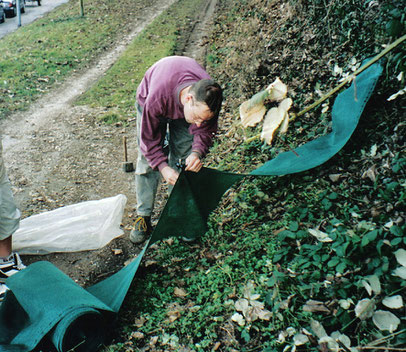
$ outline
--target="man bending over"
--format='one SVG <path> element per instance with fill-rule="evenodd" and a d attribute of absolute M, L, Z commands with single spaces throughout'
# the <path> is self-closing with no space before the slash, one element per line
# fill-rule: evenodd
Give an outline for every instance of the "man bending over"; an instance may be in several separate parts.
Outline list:
<path fill-rule="evenodd" d="M 185 163 L 187 171 L 198 172 L 202 167 L 202 159 L 207 153 L 217 129 L 217 122 L 223 98 L 221 88 L 193 58 L 173 56 L 161 59 L 151 67 L 147 71 L 137 90 L 137 131 L 138 151 L 135 180 L 136 184 L 137 210 L 137 217 L 133 228 L 130 234 L 130 240 L 137 244 L 143 242 L 151 232 L 151 224 L 150 220 L 160 176 L 164 178 L 169 185 L 175 185 L 181 169 L 175 165 L 181 160 Z"/>

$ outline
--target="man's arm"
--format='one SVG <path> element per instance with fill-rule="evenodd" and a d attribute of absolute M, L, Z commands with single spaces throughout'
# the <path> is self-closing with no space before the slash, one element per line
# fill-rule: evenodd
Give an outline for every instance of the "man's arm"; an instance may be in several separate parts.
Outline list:
<path fill-rule="evenodd" d="M 172 185 L 176 183 L 179 173 L 168 165 L 167 157 L 164 153 L 161 145 L 161 141 L 163 137 L 161 133 L 159 120 L 158 116 L 163 114 L 155 108 L 159 104 L 147 102 L 143 109 L 141 125 L 140 139 L 140 149 L 150 166 L 154 169 L 158 169 L 165 180 L 167 182 Z"/>
<path fill-rule="evenodd" d="M 167 158 L 162 148 L 161 143 L 162 138 L 163 138 L 160 126 L 159 116 L 162 115 L 161 111 L 156 108 L 157 104 L 154 102 L 147 102 L 142 110 L 141 128 L 140 135 L 140 149 L 151 168 L 161 171 L 167 165 Z"/>
<path fill-rule="evenodd" d="M 175 170 L 169 166 L 166 166 L 160 170 L 161 173 L 166 182 L 167 182 L 172 185 L 176 185 L 175 184 L 179 176 L 179 173 Z"/>

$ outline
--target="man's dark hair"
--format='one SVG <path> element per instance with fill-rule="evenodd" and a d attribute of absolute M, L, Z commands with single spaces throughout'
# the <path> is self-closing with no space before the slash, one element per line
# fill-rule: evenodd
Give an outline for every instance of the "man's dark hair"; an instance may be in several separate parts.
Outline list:
<path fill-rule="evenodd" d="M 221 108 L 223 97 L 222 89 L 219 84 L 218 84 L 212 80 L 207 79 L 203 79 L 195 83 L 191 86 L 191 91 L 195 97 L 197 102 L 204 102 L 208 106 L 210 110 L 214 115 L 214 118 L 218 116 Z"/>

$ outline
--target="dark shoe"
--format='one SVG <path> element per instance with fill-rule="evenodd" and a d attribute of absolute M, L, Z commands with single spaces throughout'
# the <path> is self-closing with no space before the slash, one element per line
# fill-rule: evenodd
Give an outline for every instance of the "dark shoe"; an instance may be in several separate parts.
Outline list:
<path fill-rule="evenodd" d="M 22 262 L 20 256 L 16 253 L 12 253 L 8 258 L 4 259 L 0 259 L 0 283 L 5 283 L 6 279 L 11 276 L 25 268 L 25 266 Z"/>
<path fill-rule="evenodd" d="M 151 227 L 150 218 L 149 216 L 138 216 L 130 233 L 130 241 L 135 244 L 139 244 L 145 241 L 150 234 L 152 229 Z"/>

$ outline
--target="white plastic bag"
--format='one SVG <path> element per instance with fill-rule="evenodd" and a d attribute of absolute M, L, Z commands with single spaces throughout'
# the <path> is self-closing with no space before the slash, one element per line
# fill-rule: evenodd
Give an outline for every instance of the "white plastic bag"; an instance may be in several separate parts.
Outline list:
<path fill-rule="evenodd" d="M 29 217 L 21 221 L 20 228 L 13 234 L 13 249 L 21 254 L 45 254 L 55 252 L 71 252 L 87 250 L 91 250 L 103 247 L 113 239 L 123 234 L 123 232 L 120 227 L 124 209 L 127 199 L 125 195 L 120 194 L 113 197 L 103 199 L 84 202 L 59 208 L 54 210 Z"/>

